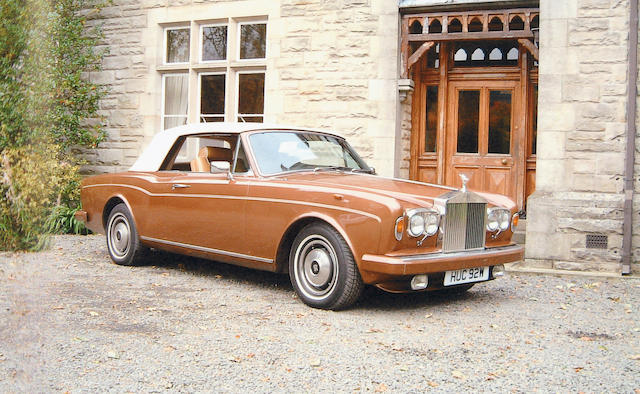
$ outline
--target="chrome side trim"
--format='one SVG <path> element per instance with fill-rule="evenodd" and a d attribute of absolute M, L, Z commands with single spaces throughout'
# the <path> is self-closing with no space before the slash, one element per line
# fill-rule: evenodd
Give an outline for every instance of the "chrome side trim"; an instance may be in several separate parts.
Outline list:
<path fill-rule="evenodd" d="M 312 202 L 282 199 L 256 197 L 223 195 L 199 194 L 169 193 L 154 193 L 150 192 L 145 189 L 136 186 L 123 184 L 95 184 L 91 185 L 83 186 L 83 188 L 100 187 L 106 187 L 111 186 L 131 188 L 153 197 L 177 197 L 200 198 L 209 198 L 228 199 L 267 202 L 285 203 L 292 204 L 310 206 L 335 210 L 357 214 L 369 217 L 381 223 L 381 219 L 377 216 L 367 212 L 353 209 Z"/>
<path fill-rule="evenodd" d="M 147 241 L 154 242 L 191 249 L 204 252 L 217 254 L 240 258 L 252 260 L 271 264 L 274 263 L 272 259 L 263 258 L 249 255 L 210 248 L 194 245 L 177 242 L 166 240 L 143 236 L 140 236 L 141 239 Z"/>
<path fill-rule="evenodd" d="M 408 262 L 420 260 L 421 261 L 436 260 L 444 258 L 450 259 L 454 259 L 457 257 L 484 257 L 503 252 L 508 252 L 522 249 L 522 246 L 518 245 L 510 245 L 510 246 L 463 251 L 446 253 L 435 253 L 401 257 L 402 262 Z"/>

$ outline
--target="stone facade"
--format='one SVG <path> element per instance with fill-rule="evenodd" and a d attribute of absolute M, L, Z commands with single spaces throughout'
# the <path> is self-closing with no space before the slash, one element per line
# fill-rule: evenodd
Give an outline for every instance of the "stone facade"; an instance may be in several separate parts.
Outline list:
<path fill-rule="evenodd" d="M 183 22 L 193 24 L 223 18 L 246 18 L 261 16 L 267 19 L 267 43 L 265 97 L 265 121 L 334 130 L 346 136 L 369 163 L 384 175 L 393 176 L 396 169 L 396 133 L 398 93 L 397 88 L 399 18 L 397 4 L 384 0 L 345 0 L 339 4 L 318 0 L 244 1 L 147 1 L 115 0 L 112 6 L 103 9 L 98 23 L 102 23 L 105 34 L 104 45 L 109 47 L 110 53 L 104 60 L 104 70 L 91 76 L 95 81 L 107 85 L 111 91 L 102 104 L 101 113 L 106 119 L 108 138 L 97 151 L 86 157 L 93 164 L 87 168 L 87 172 L 110 172 L 126 169 L 133 163 L 146 142 L 161 129 L 161 72 L 166 71 L 160 67 L 163 47 L 162 26 Z M 197 122 L 197 113 L 190 111 L 189 122 Z M 191 99 L 198 93 L 190 91 Z"/>
<path fill-rule="evenodd" d="M 541 0 L 538 141 L 536 192 L 528 199 L 526 265 L 531 267 L 620 272 L 624 195 L 623 191 L 625 150 L 629 17 L 629 1 L 599 0 L 577 0 L 565 1 Z M 608 245 L 605 249 L 587 248 L 586 239 L 587 234 L 608 236 Z M 636 196 L 634 222 L 634 261 L 640 258 L 638 246 L 639 204 Z M 636 179 L 639 172 L 636 164 Z"/>
<path fill-rule="evenodd" d="M 398 92 L 398 81 L 400 74 L 398 2 L 386 0 L 345 0 L 338 2 L 319 0 L 180 0 L 114 0 L 93 23 L 102 23 L 105 36 L 103 46 L 110 48 L 102 71 L 91 75 L 92 80 L 109 86 L 110 92 L 101 104 L 101 113 L 105 119 L 108 138 L 98 149 L 87 154 L 89 173 L 113 172 L 128 169 L 153 135 L 161 129 L 162 74 L 173 69 L 162 65 L 163 27 L 184 24 L 194 29 L 200 24 L 227 18 L 231 20 L 259 17 L 267 21 L 267 56 L 257 67 L 265 71 L 265 121 L 335 130 L 349 138 L 365 159 L 383 175 L 409 178 L 411 127 L 411 93 L 401 99 Z M 528 200 L 526 266 L 573 270 L 620 271 L 624 193 L 623 188 L 627 86 L 627 60 L 629 0 L 540 0 L 539 116 L 536 191 Z M 640 260 L 640 194 L 634 200 L 634 261 Z M 400 4 L 408 7 L 451 6 L 452 0 L 402 0 Z M 586 248 L 586 234 L 609 236 L 606 249 Z M 197 86 L 197 73 L 208 70 L 192 60 L 187 70 L 191 87 Z M 188 122 L 198 122 L 198 115 L 190 103 L 197 102 L 197 89 L 190 88 Z M 636 192 L 640 192 L 640 164 L 636 164 Z M 452 3 L 480 3 L 475 0 Z M 236 69 L 231 61 L 227 71 Z"/>

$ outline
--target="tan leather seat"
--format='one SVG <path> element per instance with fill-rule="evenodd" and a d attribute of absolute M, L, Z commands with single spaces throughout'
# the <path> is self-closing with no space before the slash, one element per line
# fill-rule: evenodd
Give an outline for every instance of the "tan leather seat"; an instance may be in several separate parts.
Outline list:
<path fill-rule="evenodd" d="M 219 147 L 215 147 L 205 146 L 200 149 L 197 155 L 197 157 L 190 162 L 191 171 L 196 172 L 210 172 L 210 161 L 226 161 L 231 164 L 232 157 L 233 155 L 231 149 L 227 148 Z"/>

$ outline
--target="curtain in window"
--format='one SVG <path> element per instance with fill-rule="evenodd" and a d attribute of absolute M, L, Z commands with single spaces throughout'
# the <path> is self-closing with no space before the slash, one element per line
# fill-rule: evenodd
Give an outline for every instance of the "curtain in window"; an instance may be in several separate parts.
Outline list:
<path fill-rule="evenodd" d="M 185 124 L 187 120 L 188 102 L 188 74 L 181 74 L 179 75 L 167 75 L 165 78 L 165 99 L 164 116 L 165 114 L 164 125 L 165 129 Z"/>

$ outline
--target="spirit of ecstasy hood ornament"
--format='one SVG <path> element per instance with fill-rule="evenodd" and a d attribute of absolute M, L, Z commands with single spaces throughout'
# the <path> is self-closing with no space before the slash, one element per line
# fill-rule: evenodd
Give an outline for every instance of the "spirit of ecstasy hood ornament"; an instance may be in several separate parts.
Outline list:
<path fill-rule="evenodd" d="M 467 191 L 466 185 L 469 180 L 469 178 L 464 174 L 463 173 L 459 174 L 460 177 L 462 182 L 462 186 L 460 190 L 463 193 Z"/>

